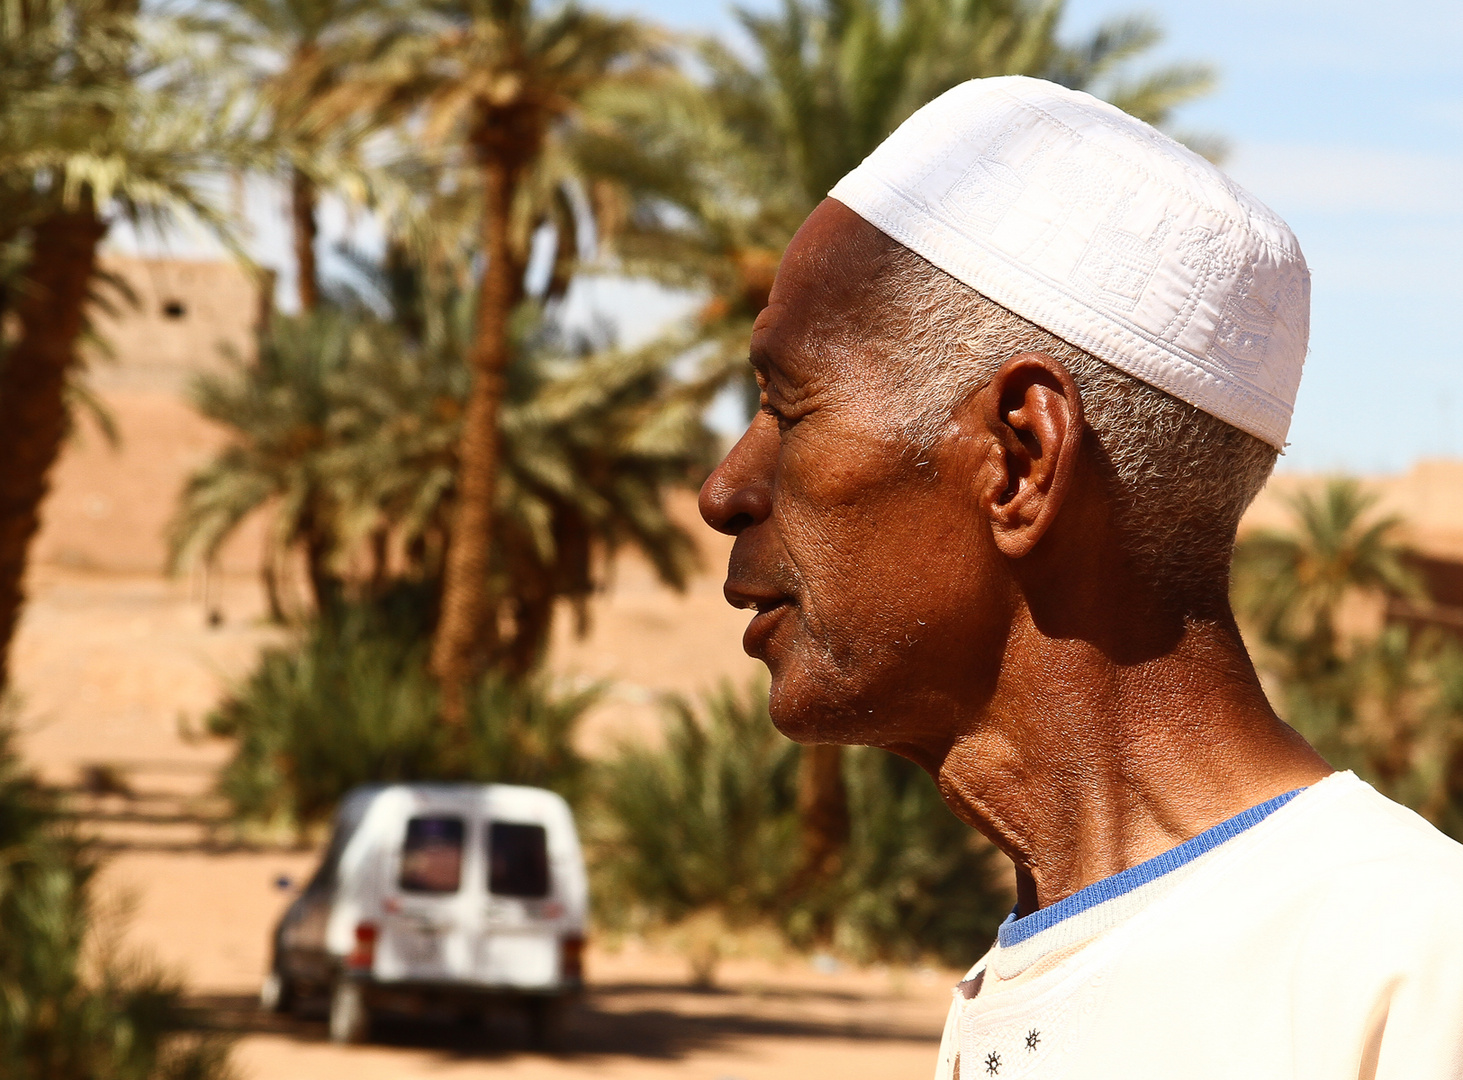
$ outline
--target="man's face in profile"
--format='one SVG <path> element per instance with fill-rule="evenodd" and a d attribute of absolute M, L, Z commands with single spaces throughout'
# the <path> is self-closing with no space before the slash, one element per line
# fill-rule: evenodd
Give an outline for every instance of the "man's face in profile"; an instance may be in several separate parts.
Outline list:
<path fill-rule="evenodd" d="M 906 382 L 913 369 L 886 339 L 878 299 L 867 285 L 892 242 L 838 203 L 829 201 L 813 213 L 789 247 L 770 298 L 754 329 L 750 353 L 762 390 L 762 406 L 746 434 L 704 485 L 701 512 L 714 527 L 736 535 L 725 591 L 731 603 L 755 609 L 743 646 L 770 668 L 772 718 L 785 733 L 800 740 L 897 745 L 915 733 L 907 718 L 948 715 L 939 700 L 964 699 L 998 670 L 1004 625 L 988 569 L 993 549 L 976 525 L 972 465 L 978 462 L 978 432 L 963 430 L 960 411 L 933 447 L 923 451 L 908 429 L 914 417 Z"/>

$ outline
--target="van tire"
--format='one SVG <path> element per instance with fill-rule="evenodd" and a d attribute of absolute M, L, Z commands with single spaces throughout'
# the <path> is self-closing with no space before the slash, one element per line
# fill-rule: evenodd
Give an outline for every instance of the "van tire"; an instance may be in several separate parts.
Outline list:
<path fill-rule="evenodd" d="M 528 1028 L 529 1043 L 534 1050 L 547 1051 L 557 1049 L 561 1041 L 564 1017 L 564 1002 L 558 997 L 532 997 L 524 1001 L 524 1010 Z"/>
<path fill-rule="evenodd" d="M 371 1018 L 363 985 L 357 981 L 349 979 L 338 979 L 332 988 L 328 1018 L 329 1037 L 333 1042 L 341 1044 L 361 1044 L 367 1042 L 370 1036 Z"/>

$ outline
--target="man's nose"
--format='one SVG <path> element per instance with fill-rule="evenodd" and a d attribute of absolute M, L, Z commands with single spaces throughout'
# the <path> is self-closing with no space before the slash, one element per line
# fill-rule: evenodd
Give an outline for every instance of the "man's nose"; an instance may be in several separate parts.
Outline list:
<path fill-rule="evenodd" d="M 759 411 L 743 436 L 724 458 L 701 488 L 698 504 L 703 519 L 717 531 L 734 536 L 751 526 L 765 521 L 771 512 L 773 474 L 776 464 L 779 439 L 775 421 Z"/>

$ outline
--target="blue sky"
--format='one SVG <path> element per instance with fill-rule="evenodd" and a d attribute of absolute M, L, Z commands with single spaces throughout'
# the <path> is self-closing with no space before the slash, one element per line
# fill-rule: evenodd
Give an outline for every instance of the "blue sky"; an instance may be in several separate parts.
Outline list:
<path fill-rule="evenodd" d="M 1064 26 L 1070 35 L 1090 30 L 1105 18 L 1139 11 L 1155 16 L 1167 33 L 1156 59 L 1207 61 L 1220 69 L 1219 91 L 1184 110 L 1177 127 L 1222 135 L 1231 145 L 1226 170 L 1289 221 L 1299 237 L 1313 272 L 1312 344 L 1283 467 L 1310 470 L 1342 468 L 1368 472 L 1402 471 L 1420 457 L 1463 455 L 1463 241 L 1463 2 L 1455 0 L 1187 0 L 1069 0 Z M 643 14 L 682 29 L 735 33 L 729 5 L 713 0 L 601 0 L 602 6 Z"/>

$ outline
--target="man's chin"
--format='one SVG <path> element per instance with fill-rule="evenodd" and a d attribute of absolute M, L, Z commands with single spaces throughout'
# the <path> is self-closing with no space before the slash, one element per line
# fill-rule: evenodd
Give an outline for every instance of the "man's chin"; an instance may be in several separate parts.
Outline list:
<path fill-rule="evenodd" d="M 825 682 L 791 666 L 782 670 L 769 665 L 772 676 L 769 698 L 769 713 L 775 727 L 788 738 L 801 744 L 832 744 L 855 745 L 864 742 L 848 707 L 830 698 L 824 689 Z"/>
<path fill-rule="evenodd" d="M 825 743 L 830 741 L 817 725 L 806 723 L 799 719 L 791 720 L 779 717 L 775 710 L 773 714 L 773 724 L 779 732 L 794 742 L 804 745 L 808 745 Z"/>

